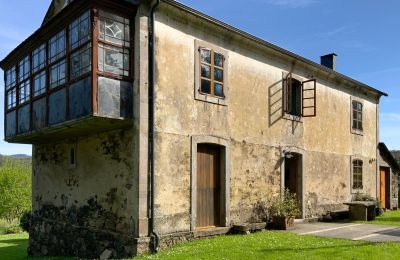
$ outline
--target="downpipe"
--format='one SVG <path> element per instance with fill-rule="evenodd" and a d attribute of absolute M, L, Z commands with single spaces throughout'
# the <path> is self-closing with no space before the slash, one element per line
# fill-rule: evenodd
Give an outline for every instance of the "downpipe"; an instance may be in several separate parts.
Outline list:
<path fill-rule="evenodd" d="M 148 162 L 148 166 L 150 178 L 151 187 L 150 188 L 150 206 L 151 210 L 150 223 L 150 233 L 152 249 L 152 252 L 155 253 L 159 251 L 160 237 L 157 233 L 155 229 L 155 198 L 155 185 L 154 162 L 154 114 L 155 94 L 154 96 L 155 88 L 155 75 L 156 71 L 155 66 L 156 66 L 155 53 L 155 9 L 160 5 L 160 0 L 156 0 L 154 4 L 151 8 L 150 14 L 149 29 L 149 95 L 149 121 Z"/>

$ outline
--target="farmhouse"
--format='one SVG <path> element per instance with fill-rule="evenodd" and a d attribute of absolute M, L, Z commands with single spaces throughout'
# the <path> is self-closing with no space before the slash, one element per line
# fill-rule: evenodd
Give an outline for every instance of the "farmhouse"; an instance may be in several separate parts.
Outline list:
<path fill-rule="evenodd" d="M 5 74 L 5 137 L 7 142 L 33 144 L 33 213 L 30 230 L 29 253 L 34 256 L 47 255 L 73 255 L 83 257 L 97 257 L 107 249 L 116 257 L 136 255 L 188 239 L 226 233 L 231 226 L 264 221 L 268 200 L 288 189 L 297 195 L 301 219 L 316 218 L 330 211 L 347 209 L 344 204 L 360 193 L 379 198 L 381 193 L 380 174 L 379 137 L 379 100 L 385 93 L 336 72 L 336 54 L 324 55 L 318 64 L 258 38 L 172 0 L 150 1 L 124 0 L 53 0 L 41 27 L 0 62 Z"/>

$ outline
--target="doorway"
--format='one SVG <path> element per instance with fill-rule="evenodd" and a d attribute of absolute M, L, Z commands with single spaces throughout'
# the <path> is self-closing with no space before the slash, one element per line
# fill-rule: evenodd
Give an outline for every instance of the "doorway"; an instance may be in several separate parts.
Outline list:
<path fill-rule="evenodd" d="M 196 227 L 200 229 L 216 227 L 221 225 L 221 190 L 222 192 L 221 183 L 221 147 L 217 145 L 207 144 L 198 144 L 197 149 L 197 214 Z"/>
<path fill-rule="evenodd" d="M 294 193 L 296 196 L 298 204 L 298 208 L 300 213 L 296 218 L 302 218 L 303 214 L 303 183 L 302 160 L 302 155 L 295 153 L 286 153 L 284 158 L 285 162 L 284 170 L 285 168 L 284 177 L 284 188 L 289 190 L 289 192 Z"/>
<path fill-rule="evenodd" d="M 390 189 L 391 188 L 390 181 L 390 168 L 384 167 L 380 167 L 380 204 L 381 208 L 389 209 L 391 208 L 391 204 Z"/>

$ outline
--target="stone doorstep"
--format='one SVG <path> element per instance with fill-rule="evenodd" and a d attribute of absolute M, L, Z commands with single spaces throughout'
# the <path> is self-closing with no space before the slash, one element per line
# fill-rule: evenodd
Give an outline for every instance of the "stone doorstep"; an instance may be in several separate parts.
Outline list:
<path fill-rule="evenodd" d="M 192 231 L 194 239 L 195 238 L 199 238 L 213 236 L 217 236 L 224 235 L 228 234 L 231 229 L 231 227 L 218 227 L 214 228 L 201 230 Z"/>
<path fill-rule="evenodd" d="M 248 234 L 254 232 L 263 230 L 266 228 L 267 224 L 266 222 L 262 222 L 260 223 L 248 223 L 241 225 L 235 225 L 232 227 L 230 232 L 234 234 Z"/>

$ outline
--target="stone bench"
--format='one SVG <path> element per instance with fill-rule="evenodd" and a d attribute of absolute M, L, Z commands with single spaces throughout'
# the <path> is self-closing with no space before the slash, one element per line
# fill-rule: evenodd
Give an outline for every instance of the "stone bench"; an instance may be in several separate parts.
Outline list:
<path fill-rule="evenodd" d="M 370 201 L 355 201 L 353 202 L 344 203 L 344 204 L 349 206 L 349 218 L 352 220 L 367 221 L 374 220 L 376 215 L 375 209 L 376 205 L 376 202 Z"/>

